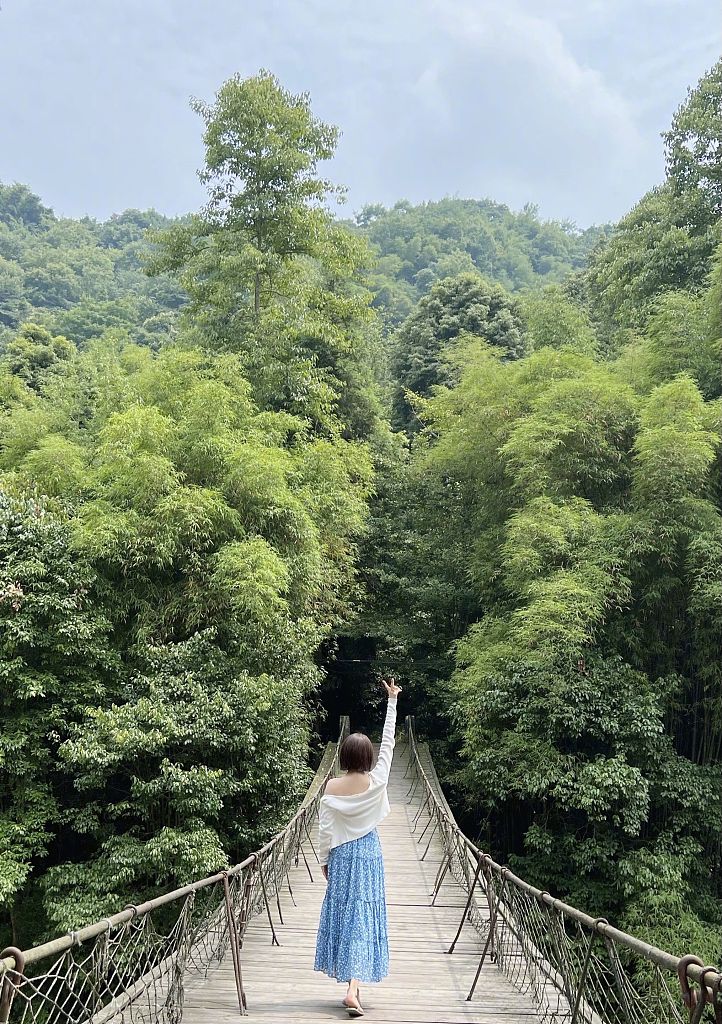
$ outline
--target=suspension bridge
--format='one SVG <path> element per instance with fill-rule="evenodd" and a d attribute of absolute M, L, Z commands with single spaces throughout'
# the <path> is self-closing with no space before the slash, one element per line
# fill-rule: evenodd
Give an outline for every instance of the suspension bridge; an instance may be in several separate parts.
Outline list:
<path fill-rule="evenodd" d="M 379 828 L 386 866 L 391 972 L 381 985 L 361 989 L 366 1016 L 385 1024 L 476 1024 L 542 1022 L 553 1024 L 722 1024 L 722 972 L 691 954 L 680 957 L 653 947 L 529 885 L 476 846 L 460 830 L 445 799 L 426 745 L 418 741 L 409 717 L 404 741 L 397 745 L 389 788 L 392 811 Z M 29 950 L 9 948 L 0 953 L 0 1024 L 225 1024 L 244 1016 L 266 1022 L 302 1023 L 347 1018 L 341 1003 L 344 987 L 313 971 L 315 932 L 325 885 L 316 857 L 315 834 L 319 800 L 326 780 L 337 772 L 338 745 L 330 744 L 300 808 L 284 829 L 242 863 Z M 348 719 L 342 719 L 339 743 L 348 730 Z"/>

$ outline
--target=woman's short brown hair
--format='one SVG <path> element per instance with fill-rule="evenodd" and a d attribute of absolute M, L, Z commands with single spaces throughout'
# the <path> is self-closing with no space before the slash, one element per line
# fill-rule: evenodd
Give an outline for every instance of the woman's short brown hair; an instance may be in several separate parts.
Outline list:
<path fill-rule="evenodd" d="M 340 770 L 356 772 L 370 772 L 373 762 L 373 747 L 371 742 L 365 734 L 356 732 L 349 735 L 342 742 L 339 755 Z"/>

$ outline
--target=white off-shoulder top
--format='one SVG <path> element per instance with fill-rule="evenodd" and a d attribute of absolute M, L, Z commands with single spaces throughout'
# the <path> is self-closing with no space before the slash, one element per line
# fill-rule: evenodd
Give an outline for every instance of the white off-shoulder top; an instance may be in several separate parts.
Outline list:
<path fill-rule="evenodd" d="M 327 864 L 330 850 L 346 842 L 360 838 L 373 830 L 390 811 L 387 789 L 395 742 L 396 707 L 397 698 L 388 698 L 387 710 L 377 762 L 369 774 L 369 788 L 361 793 L 346 796 L 325 794 L 321 797 L 319 808 L 319 858 L 321 865 Z"/>

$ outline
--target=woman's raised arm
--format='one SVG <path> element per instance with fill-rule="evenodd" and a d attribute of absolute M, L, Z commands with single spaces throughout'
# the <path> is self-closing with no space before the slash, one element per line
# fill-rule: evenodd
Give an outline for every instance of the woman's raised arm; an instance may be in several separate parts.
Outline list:
<path fill-rule="evenodd" d="M 387 710 L 377 762 L 370 774 L 373 779 L 384 784 L 388 782 L 392 761 L 395 742 L 395 731 L 397 707 L 397 697 L 402 688 L 397 686 L 393 678 L 383 682 L 388 694 Z"/>

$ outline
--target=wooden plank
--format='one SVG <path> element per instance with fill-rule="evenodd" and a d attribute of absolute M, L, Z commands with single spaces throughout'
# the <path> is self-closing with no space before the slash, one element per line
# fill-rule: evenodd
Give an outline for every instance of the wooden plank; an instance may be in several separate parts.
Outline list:
<path fill-rule="evenodd" d="M 466 922 L 453 955 L 446 952 L 455 934 L 466 902 L 463 890 L 447 875 L 432 908 L 430 895 L 444 852 L 435 836 L 422 862 L 430 838 L 429 831 L 419 842 L 426 818 L 414 822 L 421 805 L 419 787 L 410 803 L 406 803 L 409 786 L 405 746 L 399 744 L 396 751 L 389 786 L 391 813 L 379 828 L 385 864 L 390 953 L 390 975 L 379 985 L 361 985 L 362 1002 L 368 1014 L 381 1024 L 528 1024 L 539 1019 L 528 997 L 514 989 L 492 963 L 484 964 L 472 1002 L 465 1000 L 481 957 L 482 939 L 474 927 Z M 280 946 L 273 946 L 267 918 L 259 916 L 250 923 L 240 952 L 250 1020 L 297 1024 L 315 1024 L 319 1021 L 348 1019 L 341 1002 L 346 987 L 313 970 L 316 932 L 325 885 L 308 840 L 304 846 L 315 881 L 310 881 L 303 862 L 289 874 L 296 906 L 286 889 L 281 898 L 284 926 L 279 923 L 275 903 L 272 909 Z M 206 978 L 188 977 L 183 1024 L 226 1024 L 239 1019 L 233 971 L 229 955 L 217 969 L 211 970 Z M 488 908 L 480 902 L 480 913 L 488 915 Z"/>

